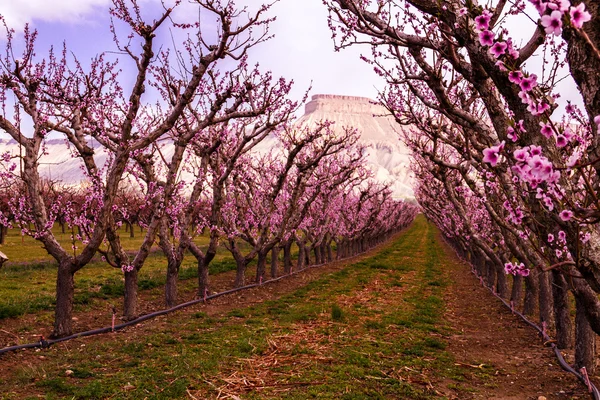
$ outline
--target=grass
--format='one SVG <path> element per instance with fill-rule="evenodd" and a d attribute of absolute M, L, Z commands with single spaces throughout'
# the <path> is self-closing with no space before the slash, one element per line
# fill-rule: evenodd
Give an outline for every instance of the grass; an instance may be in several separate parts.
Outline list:
<path fill-rule="evenodd" d="M 342 270 L 322 277 L 278 299 L 231 310 L 219 316 L 209 316 L 203 311 L 189 310 L 170 316 L 162 323 L 149 323 L 144 332 L 116 333 L 114 337 L 109 336 L 68 343 L 65 348 L 58 346 L 45 351 L 45 362 L 19 363 L 11 374 L 3 374 L 0 389 L 2 399 L 17 399 L 40 395 L 48 398 L 100 399 L 104 398 L 143 399 L 214 398 L 227 395 L 250 399 L 396 399 L 400 398 L 429 399 L 441 397 L 434 389 L 439 381 L 448 380 L 458 394 L 471 390 L 464 378 L 466 373 L 445 350 L 445 337 L 450 333 L 443 318 L 444 306 L 443 295 L 448 279 L 439 267 L 445 263 L 443 251 L 435 241 L 435 230 L 420 217 L 395 243 L 375 256 L 353 264 Z"/>
<path fill-rule="evenodd" d="M 0 250 L 8 256 L 10 261 L 0 270 L 0 320 L 46 310 L 53 310 L 55 301 L 56 262 L 40 247 L 40 243 L 27 236 L 21 237 L 18 230 L 10 230 L 5 244 L 0 246 Z M 100 260 L 95 260 L 79 271 L 75 276 L 75 312 L 96 302 L 106 303 L 113 299 L 120 298 L 124 295 L 123 273 Z M 138 285 L 140 290 L 148 290 L 164 286 L 166 279 L 166 257 L 156 248 L 146 261 L 140 273 Z M 218 252 L 209 269 L 211 275 L 234 270 L 236 266 L 233 257 L 224 249 Z M 194 287 L 197 270 L 195 258 L 188 254 L 183 261 L 179 277 L 181 281 L 191 280 L 190 286 Z M 124 234 L 122 240 L 125 249 L 131 251 L 141 244 L 142 236 L 138 231 L 135 238 L 129 238 L 129 234 Z M 61 234 L 57 227 L 54 232 L 63 244 L 68 244 L 69 234 Z M 196 239 L 200 245 L 207 245 L 207 238 L 201 237 Z"/>

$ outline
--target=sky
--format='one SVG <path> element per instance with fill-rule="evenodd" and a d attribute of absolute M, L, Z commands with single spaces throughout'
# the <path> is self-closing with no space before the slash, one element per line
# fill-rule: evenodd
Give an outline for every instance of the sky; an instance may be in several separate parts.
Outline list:
<path fill-rule="evenodd" d="M 292 98 L 299 101 L 307 89 L 312 85 L 311 94 L 329 94 L 359 96 L 375 99 L 379 90 L 384 89 L 384 82 L 373 72 L 371 67 L 359 59 L 361 52 L 369 55 L 371 49 L 366 46 L 354 47 L 335 52 L 327 22 L 327 11 L 321 0 L 281 0 L 273 6 L 268 15 L 278 17 L 270 28 L 274 38 L 252 49 L 251 62 L 259 62 L 262 70 L 271 70 L 275 77 L 282 76 L 295 82 Z M 61 47 L 64 40 L 69 48 L 83 62 L 101 52 L 116 50 L 109 28 L 108 0 L 0 0 L 0 11 L 9 27 L 21 32 L 26 22 L 39 31 L 39 56 L 43 56 L 51 45 Z M 183 0 L 183 4 L 176 10 L 175 19 L 195 22 L 198 17 L 198 7 L 189 0 Z M 161 4 L 159 0 L 138 0 L 144 14 L 155 17 L 160 14 Z M 560 104 L 569 98 L 577 100 L 578 96 L 570 79 L 562 82 L 559 90 L 563 95 Z M 527 38 L 530 31 L 528 22 L 523 23 L 511 29 L 511 34 L 523 34 L 523 41 Z M 238 5 L 255 9 L 261 5 L 263 0 L 237 0 Z M 209 32 L 212 21 L 203 18 L 204 25 Z M 0 28 L 0 43 L 5 35 L 4 29 Z M 541 64 L 541 58 L 534 59 L 531 64 Z M 163 30 L 166 39 L 170 41 L 169 31 Z M 168 5 L 175 0 L 164 0 Z M 122 78 L 127 79 L 126 73 Z"/>
<path fill-rule="evenodd" d="M 382 88 L 383 84 L 369 66 L 359 59 L 360 51 L 369 52 L 368 48 L 347 50 L 335 52 L 327 22 L 327 11 L 321 0 L 281 0 L 269 11 L 269 15 L 278 17 L 271 27 L 274 38 L 254 48 L 250 56 L 253 62 L 259 62 L 263 70 L 271 70 L 276 77 L 282 76 L 295 82 L 292 97 L 299 100 L 312 83 L 311 94 L 331 94 L 361 96 L 375 98 L 377 94 L 377 87 Z M 79 56 L 82 61 L 102 51 L 115 49 L 108 26 L 108 0 L 0 0 L 0 11 L 9 26 L 19 32 L 27 22 L 39 31 L 39 44 L 46 48 L 53 44 L 60 47 L 65 40 L 69 49 Z M 176 17 L 194 21 L 198 15 L 197 6 L 183 4 Z M 158 15 L 160 4 L 159 0 L 140 0 L 141 7 L 150 15 Z M 236 4 L 256 7 L 263 2 L 259 0 L 238 0 Z M 3 28 L 0 37 L 6 36 Z"/>

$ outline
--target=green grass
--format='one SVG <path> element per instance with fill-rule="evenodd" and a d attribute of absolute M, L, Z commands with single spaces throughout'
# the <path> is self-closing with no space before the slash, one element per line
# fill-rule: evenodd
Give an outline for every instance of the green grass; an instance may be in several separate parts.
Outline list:
<path fill-rule="evenodd" d="M 422 217 L 392 245 L 375 256 L 323 277 L 277 299 L 229 311 L 223 315 L 210 318 L 204 311 L 188 310 L 171 316 L 159 327 L 148 322 L 144 334 L 119 333 L 97 340 L 93 338 L 70 344 L 71 352 L 57 346 L 44 352 L 45 363 L 20 363 L 15 373 L 3 375 L 0 385 L 1 398 L 15 399 L 41 395 L 51 398 L 93 399 L 98 398 L 142 399 L 216 398 L 219 393 L 235 395 L 245 399 L 279 398 L 284 399 L 431 399 L 440 397 L 430 389 L 430 382 L 449 379 L 458 394 L 471 390 L 464 378 L 466 373 L 446 351 L 445 337 L 450 333 L 443 318 L 445 304 L 442 298 L 449 278 L 441 271 L 446 256 L 435 240 L 435 231 Z M 74 372 L 66 376 L 66 369 Z"/>
<path fill-rule="evenodd" d="M 9 260 L 0 271 L 0 320 L 54 309 L 55 300 L 56 262 L 41 248 L 40 243 L 29 237 L 21 237 L 18 230 L 9 230 L 6 244 L 0 246 L 0 250 L 8 256 Z M 97 259 L 86 266 L 75 275 L 75 311 L 95 304 L 104 310 L 107 303 L 113 304 L 124 295 L 124 285 L 122 272 Z M 163 287 L 166 280 L 166 259 L 155 245 L 155 251 L 149 256 L 140 272 L 138 284 L 141 291 Z M 229 252 L 222 248 L 211 263 L 209 269 L 211 275 L 234 270 L 236 266 L 233 258 Z M 188 285 L 191 291 L 196 286 L 197 268 L 196 259 L 187 253 L 181 267 L 179 277 L 181 281 L 191 281 Z M 136 230 L 136 237 L 132 239 L 126 233 L 122 239 L 125 250 L 131 251 L 142 242 L 142 235 Z M 61 234 L 59 229 L 55 227 L 55 233 L 63 245 L 68 243 L 69 234 Z M 207 245 L 208 239 L 202 236 L 195 239 L 202 246 Z"/>

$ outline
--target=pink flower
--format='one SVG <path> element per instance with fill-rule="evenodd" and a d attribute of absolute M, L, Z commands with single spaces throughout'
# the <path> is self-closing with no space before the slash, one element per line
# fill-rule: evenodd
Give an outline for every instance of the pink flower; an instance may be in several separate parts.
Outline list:
<path fill-rule="evenodd" d="M 498 58 L 505 53 L 508 46 L 505 42 L 495 42 L 490 49 L 490 53 L 496 58 Z"/>
<path fill-rule="evenodd" d="M 479 16 L 475 18 L 476 28 L 481 31 L 488 30 L 492 14 L 487 10 L 484 10 L 482 14 Z"/>
<path fill-rule="evenodd" d="M 500 145 L 489 147 L 491 148 L 484 149 L 483 152 L 484 155 L 483 162 L 491 163 L 490 164 L 495 167 L 499 160 L 499 154 L 504 148 L 505 143 L 504 141 L 499 144 Z"/>
<path fill-rule="evenodd" d="M 515 159 L 518 161 L 525 162 L 529 157 L 529 153 L 527 149 L 525 148 L 521 148 L 523 149 L 519 149 L 515 150 L 513 154 Z"/>
<path fill-rule="evenodd" d="M 573 216 L 573 212 L 569 210 L 562 210 L 559 215 L 562 221 L 569 221 Z"/>
<path fill-rule="evenodd" d="M 562 14 L 560 10 L 555 10 L 549 15 L 542 15 L 541 20 L 542 25 L 545 29 L 546 34 L 553 34 L 559 36 L 562 32 Z"/>
<path fill-rule="evenodd" d="M 584 23 L 591 20 L 591 16 L 585 9 L 585 5 L 582 1 L 577 7 L 570 7 L 569 13 L 571 18 L 572 25 L 576 28 L 581 28 Z"/>
<path fill-rule="evenodd" d="M 508 127 L 507 130 L 507 136 L 512 142 L 516 142 L 518 139 L 518 137 L 513 127 Z"/>
<path fill-rule="evenodd" d="M 522 72 L 517 70 L 518 71 L 512 71 L 508 74 L 508 78 L 510 82 L 517 84 L 520 84 L 523 78 L 523 76 Z"/>
<path fill-rule="evenodd" d="M 553 134 L 553 129 L 551 124 L 549 123 L 545 123 L 540 122 L 541 129 L 540 131 L 543 136 L 547 138 L 550 138 Z"/>
<path fill-rule="evenodd" d="M 564 135 L 557 135 L 556 139 L 556 143 L 557 147 L 561 148 L 566 146 L 568 143 L 568 142 Z"/>
<path fill-rule="evenodd" d="M 493 32 L 488 30 L 485 30 L 479 33 L 479 40 L 482 46 L 489 46 L 493 45 L 494 41 L 494 36 L 495 36 Z"/>
<path fill-rule="evenodd" d="M 537 146 L 534 145 L 530 146 L 529 145 L 530 154 L 533 156 L 537 155 L 541 155 L 542 154 L 542 150 L 541 146 Z"/>
<path fill-rule="evenodd" d="M 468 11 L 467 8 L 464 7 L 460 9 L 458 13 L 460 15 L 458 16 L 463 16 L 467 14 Z"/>
<path fill-rule="evenodd" d="M 530 91 L 537 86 L 537 76 L 534 74 L 522 79 L 520 83 L 520 86 L 522 90 L 526 92 Z"/>
<path fill-rule="evenodd" d="M 545 1 L 541 0 L 530 0 L 530 1 L 535 7 L 540 14 L 543 14 L 545 11 L 547 6 Z"/>

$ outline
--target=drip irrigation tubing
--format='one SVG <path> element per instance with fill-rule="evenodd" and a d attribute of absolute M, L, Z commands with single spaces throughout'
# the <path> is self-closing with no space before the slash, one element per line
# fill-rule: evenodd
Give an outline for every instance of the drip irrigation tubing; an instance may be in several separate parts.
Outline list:
<path fill-rule="evenodd" d="M 506 300 L 496 293 L 494 289 L 487 286 L 482 276 L 478 275 L 473 265 L 468 261 L 461 257 L 458 253 L 448 241 L 446 241 L 453 249 L 458 258 L 471 266 L 471 272 L 479 279 L 482 286 L 490 291 L 490 293 L 496 297 L 514 314 L 518 316 L 526 323 L 538 331 L 544 342 L 544 344 L 549 344 L 556 356 L 562 369 L 574 375 L 587 387 L 591 397 L 595 400 L 600 400 L 600 392 L 596 386 L 592 383 L 584 369 L 582 374 L 579 372 L 564 359 L 564 357 L 552 339 L 547 333 L 546 330 L 528 319 L 525 315 L 515 309 L 514 306 L 507 302 Z"/>
<path fill-rule="evenodd" d="M 2 348 L 0 350 L 0 356 L 7 353 L 23 349 L 40 348 L 47 348 L 54 344 L 79 338 L 118 331 L 130 326 L 136 325 L 144 321 L 168 314 L 178 310 L 226 295 L 253 288 L 278 281 L 310 269 L 320 267 L 328 263 L 321 263 L 307 266 L 303 268 L 275 278 L 264 281 L 243 286 L 204 296 L 204 297 L 183 303 L 173 307 L 146 314 L 133 320 L 112 326 L 104 327 L 77 333 L 61 338 L 47 340 L 42 337 L 39 342 L 18 345 Z M 350 260 L 366 253 L 384 242 L 382 242 L 362 252 L 349 257 L 343 258 L 336 261 Z"/>

